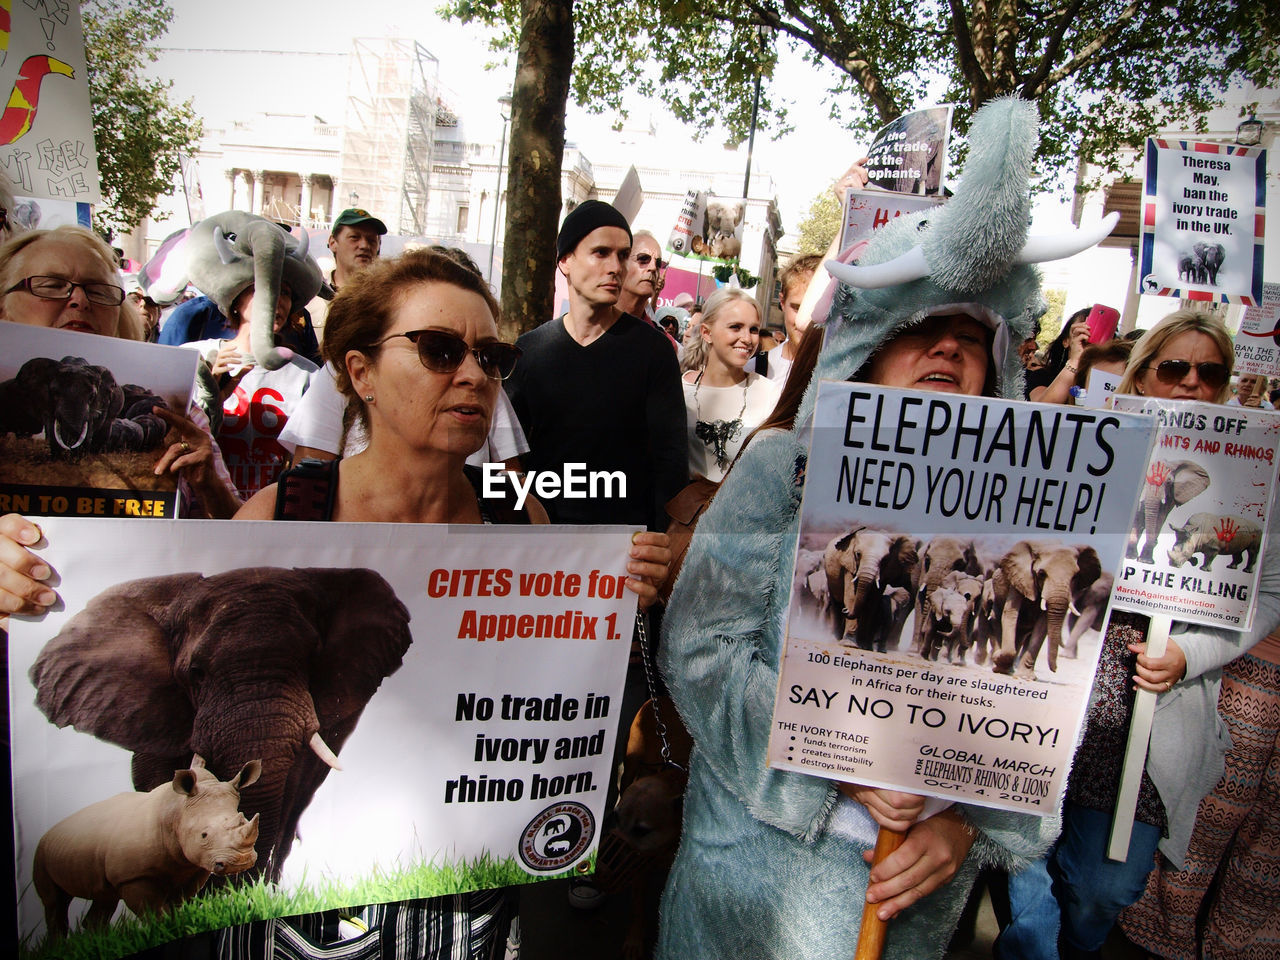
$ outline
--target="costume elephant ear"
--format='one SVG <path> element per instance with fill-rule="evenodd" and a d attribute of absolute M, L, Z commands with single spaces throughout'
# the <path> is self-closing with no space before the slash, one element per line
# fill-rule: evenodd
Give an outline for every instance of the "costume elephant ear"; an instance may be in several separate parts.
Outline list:
<path fill-rule="evenodd" d="M 1207 489 L 1210 484 L 1210 476 L 1204 467 L 1197 463 L 1189 461 L 1181 461 L 1175 468 L 1169 482 L 1172 486 L 1172 493 L 1175 504 L 1184 504 Z"/>
<path fill-rule="evenodd" d="M 188 736 L 194 715 L 190 699 L 173 677 L 167 612 L 172 603 L 203 578 L 196 572 L 127 581 L 98 594 L 47 643 L 29 671 L 39 709 L 58 727 L 68 726 L 129 749 L 169 756 L 190 750 Z"/>
<path fill-rule="evenodd" d="M 302 568 L 294 570 L 298 585 L 309 593 L 320 643 L 312 661 L 311 693 L 322 729 L 334 723 L 353 722 L 384 679 L 399 668 L 412 640 L 409 628 L 410 613 L 386 581 L 375 571 L 364 569 Z"/>
<path fill-rule="evenodd" d="M 1032 565 L 1037 555 L 1034 545 L 1026 541 L 1020 541 L 1000 561 L 1001 568 L 1011 584 L 1018 592 L 1027 597 L 1034 597 L 1038 594 Z"/>

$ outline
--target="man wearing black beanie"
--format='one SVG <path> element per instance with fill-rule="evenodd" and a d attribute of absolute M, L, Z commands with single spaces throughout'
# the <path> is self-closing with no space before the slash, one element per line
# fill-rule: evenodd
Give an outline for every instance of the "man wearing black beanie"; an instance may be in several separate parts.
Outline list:
<path fill-rule="evenodd" d="M 619 310 L 616 305 L 624 283 L 632 238 L 626 218 L 610 204 L 591 199 L 578 205 L 565 219 L 557 239 L 558 268 L 569 283 L 569 311 L 518 339 L 523 355 L 513 376 L 504 384 L 530 444 L 530 452 L 522 458 L 527 471 L 552 471 L 564 479 L 569 463 L 587 472 L 625 477 L 625 484 L 578 496 L 562 484 L 560 497 L 540 497 L 554 523 L 637 523 L 656 531 L 666 529 L 665 503 L 688 483 L 683 397 L 675 355 L 663 334 L 652 325 Z"/>
<path fill-rule="evenodd" d="M 627 272 L 632 236 L 626 218 L 610 204 L 588 199 L 566 216 L 557 239 L 558 268 L 569 283 L 569 311 L 518 338 L 523 354 L 513 376 L 504 383 L 531 448 L 522 458 L 528 473 L 548 471 L 565 480 L 574 467 L 590 476 L 622 477 L 624 483 L 592 484 L 576 495 L 562 483 L 560 496 L 538 496 L 553 522 L 576 524 L 635 523 L 660 532 L 667 527 L 665 504 L 689 482 L 684 402 L 675 352 L 659 328 L 616 308 Z M 642 668 L 634 663 L 628 670 L 619 715 L 622 719 L 614 747 L 615 770 L 625 751 L 631 719 L 648 696 Z M 590 881 L 582 878 L 570 883 L 569 902 L 582 909 L 597 905 L 601 895 Z M 610 777 L 606 810 L 611 810 L 617 798 L 616 780 Z M 654 611 L 652 638 L 660 631 L 660 611 Z"/>

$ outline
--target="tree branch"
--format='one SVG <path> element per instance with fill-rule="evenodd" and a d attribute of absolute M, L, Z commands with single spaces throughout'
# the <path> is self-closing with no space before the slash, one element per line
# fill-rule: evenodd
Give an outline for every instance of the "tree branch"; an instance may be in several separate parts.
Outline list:
<path fill-rule="evenodd" d="M 985 91 L 989 83 L 989 79 L 978 60 L 964 9 L 961 0 L 949 0 L 952 26 L 952 34 L 956 43 L 959 64 L 971 90 L 971 103 L 975 108 L 982 101 L 977 91 Z"/>
<path fill-rule="evenodd" d="M 1106 49 L 1118 34 L 1133 20 L 1142 4 L 1140 0 L 1130 0 L 1130 2 L 1117 18 L 1113 24 L 1103 30 L 1094 40 L 1073 56 L 1071 60 L 1055 71 L 1033 89 L 1024 93 L 1029 99 L 1037 99 L 1042 96 L 1051 88 L 1090 64 L 1104 49 L 1108 56 L 1115 56 L 1115 51 Z"/>
<path fill-rule="evenodd" d="M 1045 49 L 1035 71 L 1023 86 L 1023 91 L 1038 88 L 1045 80 L 1061 49 L 1063 37 L 1069 25 L 1076 22 L 1078 13 L 1086 0 L 1072 0 L 1068 9 L 1054 14 L 1058 19 L 1046 42 Z"/>

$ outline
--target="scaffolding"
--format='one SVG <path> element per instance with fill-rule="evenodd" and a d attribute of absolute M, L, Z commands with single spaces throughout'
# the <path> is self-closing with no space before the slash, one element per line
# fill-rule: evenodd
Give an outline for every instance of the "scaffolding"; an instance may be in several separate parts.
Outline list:
<path fill-rule="evenodd" d="M 412 237 L 426 231 L 429 188 L 437 122 L 438 60 L 426 49 L 410 39 L 354 39 L 349 71 L 346 128 L 341 157 L 341 186 L 337 206 L 360 206 L 383 220 L 393 232 Z"/>

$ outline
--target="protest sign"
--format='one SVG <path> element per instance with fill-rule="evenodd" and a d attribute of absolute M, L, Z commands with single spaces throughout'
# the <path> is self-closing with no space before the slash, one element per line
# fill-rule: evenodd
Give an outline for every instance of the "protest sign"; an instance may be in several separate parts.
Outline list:
<path fill-rule="evenodd" d="M 194 351 L 56 329 L 0 322 L 0 513 L 12 511 L 32 515 L 175 517 L 179 505 L 175 474 L 154 475 L 155 465 L 175 434 L 152 410 L 157 405 L 185 413 L 189 406 L 198 357 Z"/>
<path fill-rule="evenodd" d="M 1092 684 L 1100 641 L 1085 632 L 1072 658 L 1061 650 L 1068 603 L 1083 611 L 1096 591 L 1104 607 L 1111 571 L 1117 570 L 1154 427 L 1149 417 L 824 381 L 818 396 L 801 513 L 800 540 L 769 754 L 770 767 L 1042 815 L 1056 810 Z"/>
<path fill-rule="evenodd" d="M 949 104 L 914 111 L 897 118 L 878 131 L 868 152 L 866 166 L 870 183 L 894 192 L 934 196 L 941 196 L 944 187 L 948 145 L 953 109 Z"/>
<path fill-rule="evenodd" d="M 1235 368 L 1239 373 L 1256 374 L 1268 377 L 1280 376 L 1280 283 L 1264 283 L 1263 288 L 1263 297 L 1260 305 L 1250 307 L 1245 310 L 1235 340 Z"/>
<path fill-rule="evenodd" d="M 938 205 L 944 199 L 940 197 L 921 197 L 916 195 L 873 190 L 861 191 L 849 190 L 847 194 L 839 250 L 844 251 L 854 244 L 870 237 L 873 232 L 904 213 L 911 213 Z"/>
<path fill-rule="evenodd" d="M 1143 188 L 1138 293 L 1206 301 L 1257 304 L 1262 298 L 1266 181 L 1266 150 L 1254 147 L 1148 138 Z"/>
<path fill-rule="evenodd" d="M 241 791 L 239 812 L 258 819 L 257 860 L 234 884 L 214 884 L 159 926 L 119 910 L 114 925 L 130 925 L 149 944 L 166 933 L 340 906 L 423 897 L 558 876 L 589 862 L 599 838 L 635 607 L 634 595 L 622 587 L 632 528 L 220 522 L 129 523 L 116 520 L 54 518 L 43 525 L 49 546 L 40 552 L 59 573 L 62 605 L 39 618 L 14 619 L 9 642 L 20 937 L 37 946 L 45 930 L 40 898 L 31 881 L 38 843 L 55 824 L 112 795 L 170 783 L 197 753 L 220 780 L 230 780 L 250 761 L 262 762 L 257 782 Z M 86 904 L 74 901 L 72 929 Z"/>
<path fill-rule="evenodd" d="M 1123 374 L 1113 372 L 1094 366 L 1088 371 L 1086 386 L 1083 390 L 1074 386 L 1070 391 L 1076 406 L 1093 409 L 1109 409 L 1113 407 L 1114 398 Z"/>
<path fill-rule="evenodd" d="M 1152 615 L 1161 614 L 1183 621 L 1245 631 L 1252 628 L 1260 566 L 1259 559 L 1266 538 L 1267 514 L 1277 470 L 1276 453 L 1280 430 L 1280 414 L 1243 407 L 1118 395 L 1115 409 L 1153 414 L 1160 427 L 1143 481 L 1140 502 L 1131 520 L 1125 562 L 1113 596 L 1114 607 Z"/>
<path fill-rule="evenodd" d="M 723 199 L 705 191 L 689 190 L 668 239 L 666 250 L 693 259 L 724 261 L 736 261 L 741 252 L 745 214 L 745 201 L 738 199 Z"/>
<path fill-rule="evenodd" d="M 100 186 L 85 63 L 85 51 L 79 7 L 77 0 L 60 0 L 52 4 L 27 2 L 4 5 L 0 26 L 0 90 L 10 91 L 0 118 L 0 165 L 12 183 L 15 196 L 69 200 L 96 203 L 100 200 Z"/>

